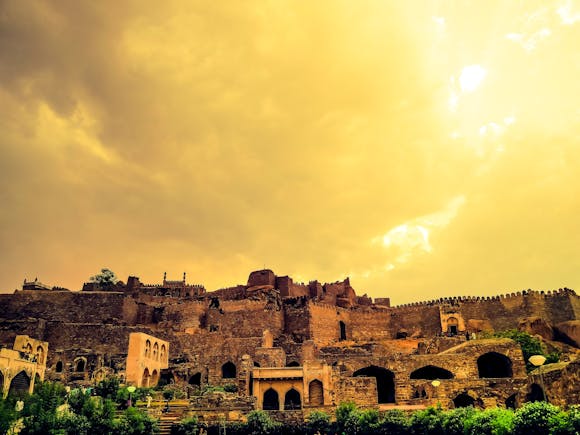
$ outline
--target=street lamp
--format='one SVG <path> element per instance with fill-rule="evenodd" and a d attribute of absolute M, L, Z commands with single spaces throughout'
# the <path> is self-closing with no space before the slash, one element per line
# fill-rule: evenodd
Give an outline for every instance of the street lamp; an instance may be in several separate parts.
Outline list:
<path fill-rule="evenodd" d="M 129 393 L 128 407 L 131 407 L 132 405 L 132 392 L 133 394 L 136 390 L 136 387 L 134 386 L 129 386 L 128 385 L 127 390 Z"/>
<path fill-rule="evenodd" d="M 537 367 L 539 367 L 539 372 L 542 390 L 543 398 L 543 400 L 547 402 L 543 377 L 543 364 L 545 363 L 546 359 L 547 358 L 542 355 L 532 355 L 528 360 L 531 364 Z"/>

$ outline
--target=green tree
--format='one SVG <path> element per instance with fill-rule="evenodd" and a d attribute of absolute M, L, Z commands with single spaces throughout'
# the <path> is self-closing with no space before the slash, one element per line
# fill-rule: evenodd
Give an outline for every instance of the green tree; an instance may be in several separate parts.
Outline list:
<path fill-rule="evenodd" d="M 314 434 L 318 432 L 321 434 L 325 434 L 329 430 L 330 426 L 330 416 L 326 413 L 322 411 L 313 411 L 308 415 L 307 420 L 307 430 L 309 434 Z"/>
<path fill-rule="evenodd" d="M 336 417 L 336 421 L 337 427 L 339 431 L 348 435 L 353 434 L 357 434 L 359 430 L 359 420 L 360 412 L 356 406 L 354 402 L 341 402 L 337 408 L 335 413 Z"/>
<path fill-rule="evenodd" d="M 66 395 L 66 391 L 63 385 L 59 383 L 45 382 L 39 382 L 35 384 L 34 393 L 25 399 L 22 414 L 24 421 L 24 427 L 20 434 L 24 435 L 41 434 L 50 434 L 57 430 L 62 429 L 62 423 L 57 416 L 57 408 L 64 404 Z"/>
<path fill-rule="evenodd" d="M 359 411 L 358 422 L 359 433 L 362 435 L 369 435 L 377 433 L 379 429 L 380 425 L 380 415 L 378 411 L 373 409 L 368 409 L 370 410 Z"/>
<path fill-rule="evenodd" d="M 560 413 L 560 408 L 546 402 L 534 402 L 526 404 L 515 412 L 513 423 L 513 431 L 514 435 L 543 435 L 552 433 L 559 425 L 557 417 Z"/>
<path fill-rule="evenodd" d="M 95 394 L 101 397 L 110 399 L 114 399 L 117 397 L 117 393 L 120 387 L 120 378 L 113 376 L 104 379 L 98 382 L 95 387 Z"/>
<path fill-rule="evenodd" d="M 559 359 L 559 353 L 553 353 L 546 355 L 545 354 L 540 340 L 526 332 L 513 329 L 500 332 L 494 334 L 494 336 L 504 338 L 509 338 L 515 341 L 520 345 L 526 364 L 526 368 L 528 372 L 533 371 L 536 367 L 529 362 L 529 358 L 533 355 L 545 355 L 548 363 L 557 362 Z"/>
<path fill-rule="evenodd" d="M 150 416 L 146 413 L 134 407 L 127 408 L 120 420 L 115 434 L 122 435 L 150 435 L 159 433 L 158 421 Z"/>
<path fill-rule="evenodd" d="M 114 272 L 107 268 L 103 268 L 100 273 L 90 277 L 90 282 L 96 283 L 100 288 L 106 289 L 114 286 L 119 281 Z"/>
<path fill-rule="evenodd" d="M 15 410 L 15 400 L 2 399 L 2 395 L 0 392 L 0 434 L 4 434 L 7 433 L 12 424 L 17 420 L 18 416 Z"/>
<path fill-rule="evenodd" d="M 272 419 L 265 411 L 259 410 L 248 412 L 246 425 L 247 429 L 247 433 L 254 435 L 267 435 L 273 433 L 277 430 L 280 425 Z"/>

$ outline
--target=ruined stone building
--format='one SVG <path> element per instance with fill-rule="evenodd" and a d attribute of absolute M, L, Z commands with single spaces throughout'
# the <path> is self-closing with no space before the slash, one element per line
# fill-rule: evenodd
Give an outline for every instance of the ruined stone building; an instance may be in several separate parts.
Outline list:
<path fill-rule="evenodd" d="M 411 406 L 440 402 L 444 406 L 515 406 L 533 395 L 538 382 L 527 375 L 521 348 L 510 339 L 482 339 L 482 332 L 521 329 L 564 342 L 570 351 L 554 376 L 553 390 L 546 384 L 546 395 L 564 402 L 579 403 L 577 352 L 580 339 L 580 298 L 570 289 L 542 292 L 529 290 L 496 297 L 457 297 L 392 307 L 388 299 L 358 296 L 348 280 L 324 284 L 314 280 L 307 284 L 295 283 L 289 276 L 276 276 L 270 269 L 251 272 L 246 284 L 209 292 L 202 286 L 164 279 L 161 285 L 144 285 L 135 276 L 104 291 L 91 283 L 80 292 L 39 288 L 21 290 L 0 296 L 0 343 L 10 343 L 18 335 L 28 335 L 48 343 L 50 347 L 46 362 L 46 378 L 87 385 L 112 373 L 138 385 L 171 382 L 193 391 L 206 385 L 227 385 L 238 390 L 238 406 L 269 410 L 302 410 L 332 407 L 347 399 L 368 407 Z M 131 353 L 145 357 L 147 340 L 157 342 L 159 355 L 164 344 L 166 364 L 151 366 L 143 359 L 131 366 Z M 200 409 L 209 406 L 202 398 L 191 398 Z"/>

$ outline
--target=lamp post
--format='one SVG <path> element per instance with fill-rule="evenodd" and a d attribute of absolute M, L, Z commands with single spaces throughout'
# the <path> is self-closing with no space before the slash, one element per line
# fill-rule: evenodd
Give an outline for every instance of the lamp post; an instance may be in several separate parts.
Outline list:
<path fill-rule="evenodd" d="M 542 391 L 543 399 L 546 403 L 547 401 L 543 377 L 543 364 L 545 363 L 546 359 L 543 355 L 532 355 L 528 360 L 531 364 L 539 368 L 539 372 Z"/>
<path fill-rule="evenodd" d="M 132 392 L 133 394 L 136 390 L 136 387 L 134 386 L 129 386 L 128 385 L 127 390 L 129 393 L 128 407 L 131 407 L 132 405 Z"/>

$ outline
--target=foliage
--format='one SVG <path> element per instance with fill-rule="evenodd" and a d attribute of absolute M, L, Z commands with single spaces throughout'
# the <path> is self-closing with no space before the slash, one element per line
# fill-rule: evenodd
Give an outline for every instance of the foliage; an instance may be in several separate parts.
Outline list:
<path fill-rule="evenodd" d="M 35 384 L 34 394 L 25 398 L 22 414 L 25 426 L 21 432 L 22 435 L 41 434 L 46 434 L 53 433 L 55 429 L 59 429 L 61 425 L 57 416 L 57 408 L 64 404 L 66 395 L 65 387 L 61 383 L 39 382 Z"/>
<path fill-rule="evenodd" d="M 7 399 L 2 399 L 2 394 L 0 394 L 0 434 L 5 434 L 15 421 L 18 417 L 17 413 L 15 410 L 15 401 Z"/>
<path fill-rule="evenodd" d="M 389 410 L 384 414 L 380 423 L 380 433 L 384 434 L 395 435 L 403 435 L 409 433 L 409 420 L 407 416 L 403 411 L 399 410 Z"/>
<path fill-rule="evenodd" d="M 95 394 L 104 398 L 113 399 L 117 398 L 117 393 L 120 387 L 120 378 L 113 376 L 104 379 L 98 382 L 95 387 Z"/>
<path fill-rule="evenodd" d="M 250 412 L 247 416 L 247 421 L 246 425 L 248 434 L 257 435 L 265 435 L 273 433 L 277 430 L 280 424 L 271 419 L 269 415 L 264 411 L 259 410 L 255 410 Z"/>
<path fill-rule="evenodd" d="M 446 435 L 464 435 L 465 431 L 464 427 L 466 422 L 470 420 L 476 412 L 473 407 L 463 407 L 454 409 L 446 412 L 443 417 L 443 428 Z"/>
<path fill-rule="evenodd" d="M 90 277 L 90 281 L 97 284 L 101 288 L 108 288 L 114 286 L 119 281 L 114 272 L 107 268 L 103 268 L 100 273 Z"/>
<path fill-rule="evenodd" d="M 368 409 L 370 410 L 359 411 L 358 426 L 359 433 L 364 435 L 377 433 L 380 426 L 380 416 L 378 411 L 373 409 Z"/>
<path fill-rule="evenodd" d="M 158 433 L 159 429 L 157 420 L 151 417 L 146 413 L 134 407 L 129 407 L 124 413 L 121 419 L 120 419 L 116 434 L 123 435 L 149 435 Z"/>
<path fill-rule="evenodd" d="M 330 426 L 330 416 L 326 413 L 322 411 L 313 411 L 308 415 L 307 420 L 307 426 L 306 426 L 308 434 L 315 434 L 318 432 L 321 434 L 325 434 L 329 430 Z"/>
<path fill-rule="evenodd" d="M 427 409 L 415 412 L 410 419 L 410 429 L 411 433 L 419 435 L 427 434 L 432 435 L 442 435 L 445 433 L 443 427 L 443 413 L 440 407 L 429 407 Z"/>
<path fill-rule="evenodd" d="M 561 424 L 557 420 L 560 413 L 560 408 L 546 402 L 533 402 L 526 404 L 515 412 L 513 423 L 514 424 L 513 431 L 514 435 L 539 435 L 552 433 Z"/>
<path fill-rule="evenodd" d="M 472 414 L 468 419 L 464 421 L 464 433 L 467 435 L 506 435 L 510 434 L 513 426 L 513 412 L 499 408 L 492 408 Z"/>
<path fill-rule="evenodd" d="M 526 370 L 529 372 L 536 368 L 529 362 L 529 358 L 533 355 L 543 355 L 547 358 L 547 363 L 550 363 L 559 361 L 559 354 L 556 352 L 546 355 L 544 355 L 544 349 L 542 348 L 542 344 L 540 340 L 526 332 L 513 329 L 495 333 L 493 336 L 504 338 L 509 338 L 517 342 L 521 347 L 526 364 Z"/>
<path fill-rule="evenodd" d="M 197 435 L 198 427 L 198 421 L 196 417 L 191 417 L 185 419 L 178 423 L 174 423 L 171 427 L 171 435 Z"/>
<path fill-rule="evenodd" d="M 360 412 L 356 406 L 354 402 L 341 402 L 337 408 L 335 413 L 336 417 L 336 421 L 337 427 L 339 432 L 343 432 L 347 434 L 354 434 L 358 433 L 359 427 L 359 420 Z"/>
<path fill-rule="evenodd" d="M 233 384 L 229 383 L 231 384 L 225 384 L 223 387 L 224 391 L 226 392 L 235 393 L 239 390 L 238 389 L 237 385 Z"/>

